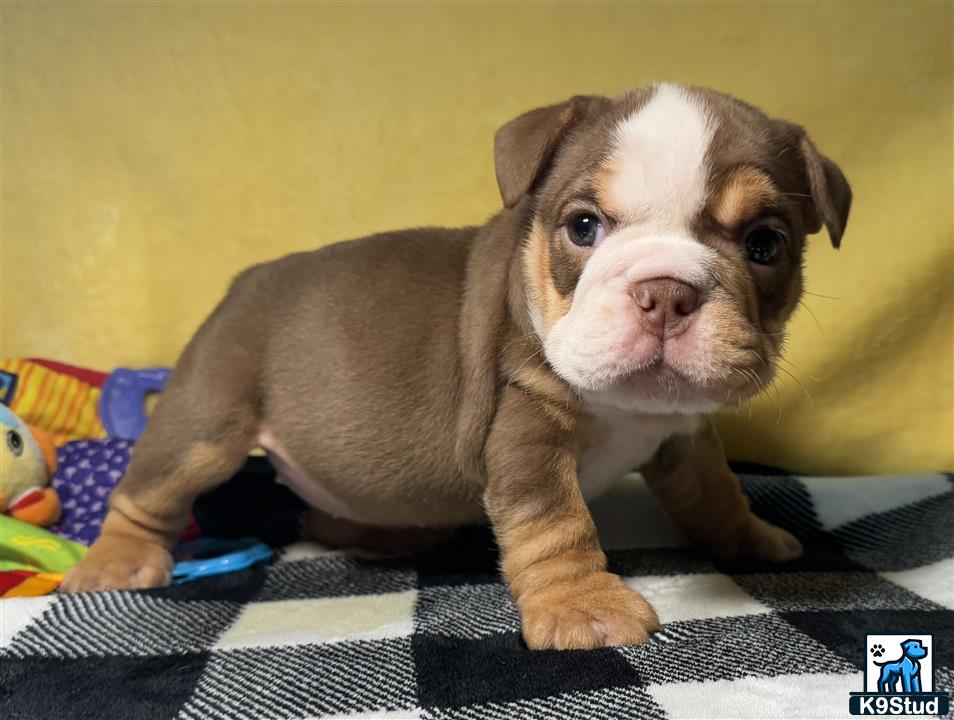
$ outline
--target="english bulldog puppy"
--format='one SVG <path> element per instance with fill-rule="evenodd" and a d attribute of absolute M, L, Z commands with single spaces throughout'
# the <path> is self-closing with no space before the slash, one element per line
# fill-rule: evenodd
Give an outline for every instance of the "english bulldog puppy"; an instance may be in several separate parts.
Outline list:
<path fill-rule="evenodd" d="M 185 349 L 112 499 L 101 537 L 62 583 L 65 591 L 155 587 L 170 583 L 171 553 L 196 497 L 228 479 L 256 446 L 266 449 L 282 478 L 337 528 L 443 528 L 490 521 L 499 546 L 501 570 L 519 610 L 527 647 L 566 649 L 644 643 L 660 624 L 643 596 L 610 573 L 586 502 L 637 466 L 675 523 L 718 556 L 788 561 L 803 551 L 795 536 L 754 516 L 726 460 L 709 415 L 759 393 L 776 373 L 786 325 L 802 292 L 802 260 L 806 237 L 825 226 L 835 248 L 842 238 L 852 197 L 840 168 L 818 151 L 802 128 L 713 90 L 662 83 L 613 97 L 581 96 L 519 116 L 496 133 L 493 159 L 504 208 L 481 227 L 393 231 L 257 265 L 242 273 Z"/>

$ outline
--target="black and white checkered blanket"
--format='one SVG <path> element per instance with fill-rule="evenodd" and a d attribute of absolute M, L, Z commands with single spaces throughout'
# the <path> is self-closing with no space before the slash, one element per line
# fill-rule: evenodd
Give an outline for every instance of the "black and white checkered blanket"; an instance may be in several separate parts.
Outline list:
<path fill-rule="evenodd" d="M 518 616 L 495 568 L 496 556 L 489 532 L 476 529 L 435 554 L 407 560 L 371 560 L 301 544 L 288 547 L 277 562 L 241 573 L 155 591 L 105 593 L 0 601 L 0 714 L 6 720 L 25 718 L 321 718 L 342 716 L 372 718 L 847 718 L 848 693 L 863 690 L 866 633 L 933 633 L 936 689 L 952 691 L 954 674 L 954 478 L 942 475 L 896 477 L 820 478 L 742 474 L 746 490 L 758 514 L 797 533 L 807 546 L 805 558 L 784 566 L 716 562 L 687 546 L 634 475 L 593 506 L 613 569 L 650 599 L 665 624 L 649 645 L 582 652 L 529 652 L 520 641 Z"/>

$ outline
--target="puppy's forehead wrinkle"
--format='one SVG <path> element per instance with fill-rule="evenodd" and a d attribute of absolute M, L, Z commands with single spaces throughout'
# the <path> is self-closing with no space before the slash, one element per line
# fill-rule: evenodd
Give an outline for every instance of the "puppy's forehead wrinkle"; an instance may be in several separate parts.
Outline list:
<path fill-rule="evenodd" d="M 619 122 L 613 132 L 614 149 L 604 166 L 608 180 L 603 201 L 613 210 L 631 223 L 650 224 L 659 229 L 686 229 L 704 205 L 708 194 L 708 151 L 718 123 L 702 100 L 693 96 L 687 89 L 673 85 L 661 85 L 644 105 Z"/>

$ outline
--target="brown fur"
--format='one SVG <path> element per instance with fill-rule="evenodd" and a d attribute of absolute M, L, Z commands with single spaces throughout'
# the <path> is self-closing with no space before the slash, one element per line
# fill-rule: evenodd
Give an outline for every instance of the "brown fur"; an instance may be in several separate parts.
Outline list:
<path fill-rule="evenodd" d="M 707 422 L 693 436 L 674 436 L 661 447 L 652 461 L 640 469 L 648 484 L 674 522 L 687 531 L 691 537 L 721 557 L 749 557 L 780 561 L 792 559 L 801 553 L 801 547 L 797 540 L 787 532 L 762 521 L 750 512 L 748 502 L 741 492 L 739 481 L 729 469 L 717 434 L 711 422 Z"/>
<path fill-rule="evenodd" d="M 532 303 L 541 313 L 544 327 L 550 328 L 556 320 L 570 310 L 570 298 L 565 294 L 560 293 L 552 280 L 552 267 L 550 247 L 550 240 L 538 221 L 535 220 L 525 243 L 521 260 L 524 274 L 523 280 Z"/>
<path fill-rule="evenodd" d="M 773 205 L 778 199 L 778 194 L 770 177 L 761 171 L 750 167 L 744 167 L 732 172 L 724 182 L 721 189 L 712 202 L 710 211 L 717 222 L 725 228 L 735 229 L 752 219 L 765 207 Z"/>
<path fill-rule="evenodd" d="M 480 228 L 420 229 L 382 234 L 263 264 L 244 272 L 185 349 L 112 501 L 102 536 L 62 583 L 65 591 L 154 586 L 168 583 L 172 547 L 196 496 L 230 477 L 262 436 L 342 510 L 336 519 L 316 511 L 309 521 L 310 533 L 349 546 L 369 537 L 396 543 L 399 527 L 448 528 L 489 518 L 501 549 L 501 568 L 523 617 L 523 636 L 530 648 L 582 648 L 642 642 L 659 626 L 657 616 L 642 597 L 606 571 L 606 561 L 577 479 L 580 455 L 607 438 L 584 409 L 577 392 L 551 370 L 530 318 L 534 306 L 547 326 L 568 312 L 586 256 L 566 241 L 563 228 L 573 207 L 604 213 L 610 222 L 616 209 L 600 206 L 613 125 L 653 95 L 646 88 L 615 98 L 581 97 L 521 116 L 497 132 L 495 166 L 505 209 Z M 716 93 L 699 89 L 722 123 L 712 149 L 714 206 L 696 222 L 696 238 L 719 251 L 718 284 L 708 301 L 717 304 L 718 356 L 771 372 L 771 359 L 758 338 L 770 328 L 780 331 L 801 289 L 800 258 L 805 233 L 825 224 L 837 245 L 847 217 L 851 194 L 839 170 L 816 151 L 800 129 Z M 797 553 L 797 540 L 751 515 L 710 426 L 693 435 L 672 437 L 643 471 L 675 522 L 721 554 L 748 554 L 780 561 Z M 734 227 L 766 201 L 783 214 L 793 236 L 790 257 L 776 267 L 751 270 L 741 256 Z M 741 398 L 757 388 L 740 376 L 736 391 Z M 740 167 L 759 166 L 766 179 Z"/>

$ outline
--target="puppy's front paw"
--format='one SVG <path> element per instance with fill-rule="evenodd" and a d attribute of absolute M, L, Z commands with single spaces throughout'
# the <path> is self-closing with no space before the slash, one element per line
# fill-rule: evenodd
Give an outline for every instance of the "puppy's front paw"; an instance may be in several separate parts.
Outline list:
<path fill-rule="evenodd" d="M 164 586 L 170 584 L 173 559 L 168 550 L 160 545 L 131 537 L 103 535 L 93 545 L 82 561 L 67 572 L 60 586 L 62 592 L 75 592 L 148 588 Z"/>
<path fill-rule="evenodd" d="M 742 553 L 746 556 L 773 562 L 786 562 L 800 557 L 803 553 L 803 547 L 800 541 L 789 532 L 752 515 L 745 540 L 740 548 Z"/>
<path fill-rule="evenodd" d="M 660 628 L 657 614 L 641 595 L 627 587 L 618 576 L 605 572 L 598 572 L 581 579 L 552 585 L 522 597 L 518 605 L 522 615 L 523 637 L 529 649 L 590 649 L 599 647 L 638 644 L 647 642 L 651 634 Z"/>

